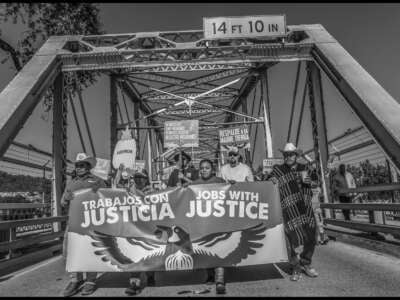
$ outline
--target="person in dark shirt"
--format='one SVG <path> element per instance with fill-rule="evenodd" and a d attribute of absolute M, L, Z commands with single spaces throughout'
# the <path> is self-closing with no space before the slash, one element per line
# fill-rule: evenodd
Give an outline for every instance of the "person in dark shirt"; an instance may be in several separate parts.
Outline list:
<path fill-rule="evenodd" d="M 183 151 L 182 152 L 182 166 L 180 162 L 179 154 L 174 155 L 174 159 L 177 163 L 178 168 L 173 170 L 168 180 L 167 186 L 170 187 L 174 187 L 181 186 L 185 183 L 191 184 L 194 181 L 198 179 L 198 172 L 193 166 L 189 164 L 191 160 L 191 157 Z"/>
<path fill-rule="evenodd" d="M 224 179 L 215 176 L 215 169 L 213 164 L 211 160 L 207 159 L 202 159 L 199 164 L 199 170 L 200 178 L 192 182 L 192 185 L 202 184 L 219 183 L 226 183 Z M 224 294 L 226 290 L 225 289 L 224 267 L 216 267 L 215 269 L 211 268 L 207 268 L 207 283 L 214 283 L 215 281 L 216 286 L 216 290 L 217 294 Z"/>
<path fill-rule="evenodd" d="M 311 184 L 312 184 L 307 165 L 298 163 L 297 160 L 300 155 L 299 149 L 291 143 L 287 143 L 282 151 L 284 163 L 280 165 L 274 165 L 271 174 L 270 180 L 278 185 L 283 218 L 288 243 L 287 244 L 288 248 L 289 262 L 291 266 L 292 272 L 289 280 L 298 281 L 301 277 L 301 271 L 304 271 L 307 276 L 314 277 L 319 276 L 315 269 L 311 267 L 311 263 L 316 244 L 316 222 L 311 200 L 312 196 Z M 303 249 L 300 255 L 300 261 L 297 256 L 296 248 L 303 244 Z"/>
<path fill-rule="evenodd" d="M 105 188 L 106 186 L 105 182 L 100 178 L 90 173 L 90 171 L 96 164 L 96 158 L 87 156 L 85 153 L 78 153 L 75 163 L 75 176 L 67 185 L 61 199 L 61 205 L 67 210 L 70 204 L 70 203 L 74 198 L 74 192 L 82 189 L 91 188 L 95 193 L 100 188 Z M 83 272 L 72 272 L 70 275 L 71 280 L 63 291 L 63 296 L 68 297 L 77 293 L 83 284 L 81 295 L 87 295 L 92 294 L 96 288 L 95 281 L 97 276 L 97 272 L 86 272 L 86 281 L 83 280 Z M 63 255 L 65 259 L 67 255 L 68 235 L 68 229 L 66 227 L 63 244 Z"/>

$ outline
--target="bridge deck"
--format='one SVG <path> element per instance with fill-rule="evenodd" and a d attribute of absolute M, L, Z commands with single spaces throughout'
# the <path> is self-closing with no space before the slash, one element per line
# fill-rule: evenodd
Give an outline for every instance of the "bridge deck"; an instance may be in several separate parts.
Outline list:
<path fill-rule="evenodd" d="M 287 273 L 287 264 L 255 266 L 238 269 L 230 269 L 227 278 L 227 296 L 400 296 L 400 259 L 391 256 L 339 242 L 330 241 L 327 245 L 317 247 L 313 264 L 321 275 L 314 279 L 303 276 L 300 282 L 290 282 Z M 64 271 L 64 264 L 60 255 L 46 261 L 9 275 L 0 278 L 0 295 L 5 296 L 58 296 L 68 281 L 68 276 Z M 178 292 L 184 290 L 200 290 L 207 287 L 203 282 L 206 276 L 203 270 L 192 272 L 162 272 L 156 273 L 156 287 L 146 287 L 140 296 L 179 296 Z M 127 273 L 107 273 L 98 275 L 98 288 L 92 296 L 124 296 L 124 290 L 127 285 L 128 277 Z M 215 296 L 215 287 L 210 285 L 211 291 L 206 296 Z M 186 296 L 191 294 L 182 294 Z"/>

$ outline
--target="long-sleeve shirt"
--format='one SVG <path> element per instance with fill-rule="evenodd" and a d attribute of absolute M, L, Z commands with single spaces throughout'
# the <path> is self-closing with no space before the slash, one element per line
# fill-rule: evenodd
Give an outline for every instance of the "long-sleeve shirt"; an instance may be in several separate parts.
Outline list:
<path fill-rule="evenodd" d="M 101 188 L 105 188 L 106 186 L 105 181 L 100 178 L 88 172 L 85 176 L 81 177 L 77 177 L 70 181 L 67 185 L 61 199 L 61 204 L 64 205 L 69 204 L 70 201 L 73 200 L 73 193 L 78 190 L 88 188 L 94 188 L 92 187 Z"/>

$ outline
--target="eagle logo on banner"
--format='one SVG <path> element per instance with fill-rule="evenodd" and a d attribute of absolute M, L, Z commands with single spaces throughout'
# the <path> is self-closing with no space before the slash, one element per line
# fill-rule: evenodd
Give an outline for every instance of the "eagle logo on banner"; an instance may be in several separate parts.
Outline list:
<path fill-rule="evenodd" d="M 188 270 L 207 267 L 208 266 L 226 266 L 238 264 L 247 257 L 256 253 L 255 249 L 262 247 L 263 244 L 256 242 L 261 240 L 266 236 L 263 233 L 266 229 L 265 225 L 261 223 L 253 227 L 242 230 L 226 232 L 213 233 L 192 241 L 189 234 L 180 226 L 174 226 L 170 227 L 157 225 L 157 229 L 154 233 L 157 239 L 152 239 L 141 237 L 118 237 L 109 235 L 95 231 L 91 231 L 91 237 L 96 241 L 91 244 L 98 249 L 94 253 L 101 257 L 102 261 L 109 262 L 121 271 L 127 271 L 135 269 L 144 270 L 148 270 L 157 266 L 161 266 L 163 270 Z M 165 239 L 161 239 L 164 235 Z"/>

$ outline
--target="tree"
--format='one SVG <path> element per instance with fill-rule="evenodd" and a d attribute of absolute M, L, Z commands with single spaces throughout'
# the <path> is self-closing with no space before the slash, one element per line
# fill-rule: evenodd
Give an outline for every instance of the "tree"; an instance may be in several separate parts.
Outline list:
<path fill-rule="evenodd" d="M 14 47 L 10 42 L 5 40 L 0 29 L 0 49 L 7 54 L 7 57 L 0 62 L 3 64 L 11 58 L 16 71 L 20 71 L 25 63 L 27 63 L 41 45 L 46 41 L 49 36 L 56 35 L 90 35 L 105 34 L 101 29 L 101 24 L 99 20 L 99 10 L 93 3 L 34 3 L 4 3 L 0 4 L 1 10 L 0 21 L 0 25 L 12 21 L 13 24 L 22 23 L 26 28 L 20 41 Z M 66 74 L 66 84 L 65 89 L 73 94 L 83 86 L 86 87 L 94 83 L 98 74 L 97 72 L 77 72 L 75 77 L 72 78 L 71 74 Z M 43 104 L 45 113 L 49 111 L 53 102 L 53 92 L 51 87 L 45 94 Z"/>
<path fill-rule="evenodd" d="M 2 12 L 0 24 L 12 21 L 15 25 L 19 21 L 28 28 L 23 34 L 23 38 L 15 46 L 11 45 L 9 41 L 4 40 L 0 31 L 0 48 L 9 55 L 7 58 L 11 58 L 17 71 L 21 70 L 24 64 L 32 57 L 35 52 L 45 41 L 49 36 L 56 35 L 89 35 L 104 34 L 101 30 L 101 24 L 99 20 L 99 10 L 94 4 L 88 3 L 34 3 L 2 3 L 0 7 Z"/>

